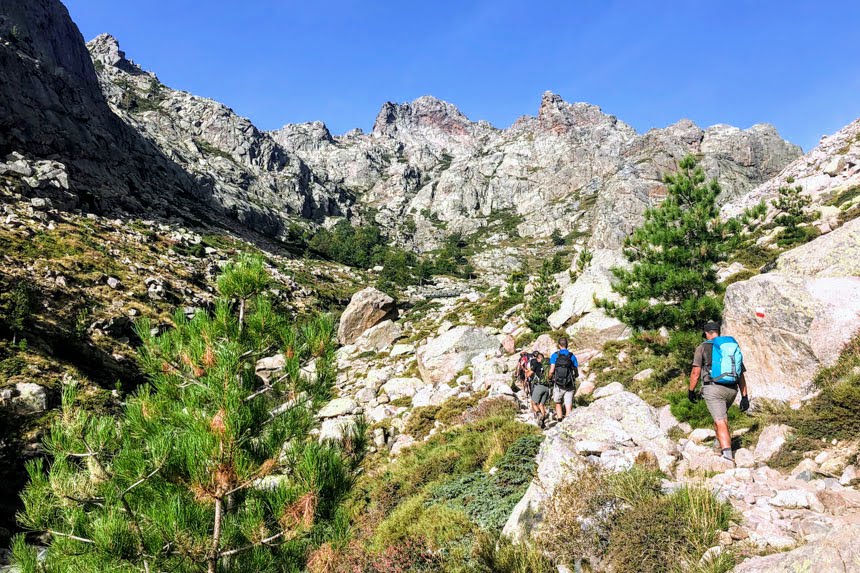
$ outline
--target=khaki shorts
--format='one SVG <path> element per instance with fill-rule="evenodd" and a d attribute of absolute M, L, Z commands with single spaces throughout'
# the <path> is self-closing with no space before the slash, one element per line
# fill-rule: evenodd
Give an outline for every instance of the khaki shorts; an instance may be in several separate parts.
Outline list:
<path fill-rule="evenodd" d="M 546 386 L 539 384 L 534 384 L 531 395 L 531 400 L 536 404 L 540 404 L 545 405 L 549 401 L 550 395 L 550 389 Z"/>
<path fill-rule="evenodd" d="M 568 412 L 572 410 L 575 388 L 564 389 L 556 385 L 554 385 L 552 393 L 553 401 L 557 404 L 564 404 Z"/>
<path fill-rule="evenodd" d="M 703 386 L 702 395 L 706 404 L 707 408 L 715 422 L 728 419 L 728 409 L 734 402 L 738 392 L 737 386 L 728 386 L 717 384 L 710 384 Z"/>

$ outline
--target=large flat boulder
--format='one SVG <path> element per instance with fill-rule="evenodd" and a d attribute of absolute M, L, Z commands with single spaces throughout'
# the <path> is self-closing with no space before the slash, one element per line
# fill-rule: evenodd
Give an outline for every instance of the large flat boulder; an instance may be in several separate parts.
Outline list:
<path fill-rule="evenodd" d="M 574 324 L 567 328 L 566 332 L 577 345 L 583 342 L 587 342 L 589 346 L 599 348 L 606 342 L 628 337 L 632 331 L 630 327 L 617 319 L 607 315 L 603 309 L 597 309 L 586 314 Z"/>
<path fill-rule="evenodd" d="M 855 573 L 860 571 L 860 543 L 857 542 L 860 537 L 860 525 L 854 524 L 836 528 L 821 538 L 789 551 L 763 557 L 755 557 L 743 562 L 734 569 L 734 573 L 795 573 L 809 571 L 840 573 Z"/>
<path fill-rule="evenodd" d="M 496 336 L 488 334 L 481 329 L 469 326 L 457 326 L 428 341 L 416 351 L 417 362 L 422 379 L 427 383 L 435 385 L 451 382 L 456 378 L 457 374 L 470 364 L 473 358 L 498 352 L 500 348 L 500 342 Z"/>
<path fill-rule="evenodd" d="M 809 278 L 770 272 L 729 286 L 725 294 L 724 332 L 735 337 L 743 350 L 752 396 L 788 401 L 798 399 L 807 393 L 812 380 L 819 369 L 834 364 L 845 344 L 860 332 L 860 277 L 841 277 Z"/>
<path fill-rule="evenodd" d="M 537 476 L 513 511 L 503 530 L 503 534 L 516 540 L 530 536 L 542 520 L 542 505 L 552 494 L 558 485 L 591 462 L 610 471 L 619 471 L 631 467 L 642 453 L 653 454 L 664 471 L 669 471 L 676 458 L 676 447 L 661 427 L 659 412 L 634 393 L 621 391 L 595 401 L 587 407 L 577 408 L 558 425 L 548 431 L 537 458 Z"/>
<path fill-rule="evenodd" d="M 341 317 L 338 332 L 338 338 L 341 344 L 351 344 L 363 333 L 372 327 L 389 318 L 396 318 L 395 302 L 392 297 L 373 287 L 368 287 L 354 294 Z"/>
<path fill-rule="evenodd" d="M 380 388 L 380 392 L 386 395 L 392 400 L 405 397 L 413 397 L 418 391 L 426 386 L 425 382 L 418 378 L 406 377 L 404 378 L 392 378 L 385 382 Z"/>
<path fill-rule="evenodd" d="M 596 310 L 595 298 L 615 301 L 619 301 L 619 295 L 612 290 L 612 284 L 614 279 L 611 269 L 615 267 L 622 267 L 630 265 L 620 251 L 605 249 L 599 249 L 594 252 L 592 261 L 575 282 L 567 286 L 562 293 L 559 309 L 548 317 L 548 322 L 553 329 L 560 329 L 572 319 Z"/>
<path fill-rule="evenodd" d="M 743 348 L 752 395 L 787 401 L 797 400 L 807 392 L 817 370 L 834 364 L 845 344 L 860 332 L 860 219 L 855 219 L 834 231 L 782 254 L 777 260 L 776 271 L 730 285 L 726 290 L 724 318 L 725 333 L 735 336 Z"/>
<path fill-rule="evenodd" d="M 841 227 L 806 244 L 795 248 L 779 256 L 776 267 L 778 272 L 788 275 L 806 276 L 819 278 L 826 277 L 839 277 L 860 276 L 860 218 L 848 222 Z"/>
<path fill-rule="evenodd" d="M 373 350 L 379 352 L 391 347 L 394 342 L 402 336 L 402 329 L 398 323 L 391 320 L 387 319 L 371 327 L 365 331 L 356 339 L 354 343 L 357 348 L 365 350 Z"/>

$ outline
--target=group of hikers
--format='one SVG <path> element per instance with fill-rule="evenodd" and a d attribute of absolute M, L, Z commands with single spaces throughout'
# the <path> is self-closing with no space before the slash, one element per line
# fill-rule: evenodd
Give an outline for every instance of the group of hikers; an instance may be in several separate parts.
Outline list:
<path fill-rule="evenodd" d="M 742 353 L 736 340 L 729 336 L 720 336 L 720 323 L 710 321 L 703 326 L 703 335 L 705 339 L 695 350 L 689 379 L 688 400 L 694 403 L 703 398 L 714 423 L 716 438 L 722 457 L 732 461 L 731 433 L 728 423 L 728 410 L 740 393 L 739 409 L 743 412 L 750 407 Z M 540 427 L 544 428 L 549 417 L 553 417 L 558 423 L 573 411 L 579 366 L 576 356 L 568 348 L 569 341 L 565 336 L 557 340 L 558 350 L 550 356 L 547 370 L 544 354 L 539 350 L 521 353 L 515 373 L 519 387 L 523 389 L 530 403 L 532 414 Z M 550 397 L 554 403 L 554 410 L 546 410 Z M 701 392 L 697 391 L 700 382 L 702 386 Z"/>
<path fill-rule="evenodd" d="M 548 373 L 544 377 L 544 354 L 539 351 L 521 353 L 515 375 L 530 400 L 532 413 L 542 429 L 548 418 L 552 414 L 558 422 L 571 413 L 573 408 L 576 380 L 579 376 L 577 357 L 569 350 L 567 337 L 560 337 L 557 342 L 559 349 L 550 356 Z M 551 395 L 556 408 L 552 412 L 548 412 L 546 407 Z"/>

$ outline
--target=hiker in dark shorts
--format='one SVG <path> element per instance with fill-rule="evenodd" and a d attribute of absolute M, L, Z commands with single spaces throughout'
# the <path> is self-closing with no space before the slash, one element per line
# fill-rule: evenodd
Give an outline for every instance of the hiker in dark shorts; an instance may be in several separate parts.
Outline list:
<path fill-rule="evenodd" d="M 548 384 L 543 378 L 543 366 L 542 362 L 544 357 L 541 352 L 537 351 L 533 353 L 526 370 L 527 379 L 531 387 L 531 408 L 534 416 L 541 427 L 543 427 L 547 413 L 545 406 L 550 397 L 550 388 Z"/>
<path fill-rule="evenodd" d="M 735 400 L 739 391 L 742 396 L 739 407 L 742 412 L 749 408 L 749 401 L 742 357 L 736 341 L 730 337 L 720 337 L 720 325 L 715 322 L 709 322 L 704 325 L 703 329 L 706 340 L 696 348 L 689 381 L 688 398 L 692 403 L 699 400 L 696 388 L 700 379 L 702 383 L 702 396 L 713 419 L 717 437 L 724 459 L 733 460 L 733 454 L 731 446 L 731 434 L 728 422 L 728 410 Z M 725 363 L 733 365 L 729 368 L 714 366 L 715 346 L 719 347 L 715 350 L 722 357 L 723 348 L 734 355 L 726 357 Z M 714 375 L 718 370 L 725 374 L 720 374 Z"/>

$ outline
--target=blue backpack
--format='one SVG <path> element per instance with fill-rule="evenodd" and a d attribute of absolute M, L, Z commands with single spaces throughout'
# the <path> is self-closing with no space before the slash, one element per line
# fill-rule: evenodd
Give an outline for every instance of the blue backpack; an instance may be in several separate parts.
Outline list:
<path fill-rule="evenodd" d="M 732 385 L 737 384 L 743 371 L 743 355 L 736 340 L 730 336 L 719 336 L 710 341 L 712 348 L 712 355 L 710 376 L 712 381 L 719 384 Z"/>

